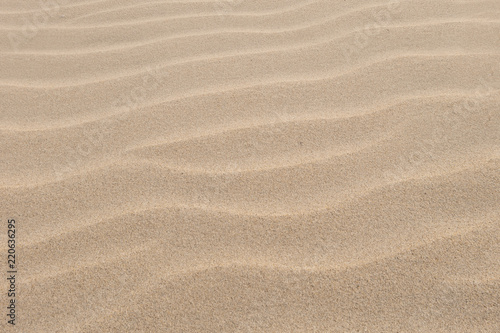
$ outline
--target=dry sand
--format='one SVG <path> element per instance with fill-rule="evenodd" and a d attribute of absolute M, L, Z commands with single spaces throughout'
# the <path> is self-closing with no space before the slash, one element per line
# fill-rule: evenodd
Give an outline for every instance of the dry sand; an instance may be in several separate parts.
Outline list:
<path fill-rule="evenodd" d="M 0 136 L 1 298 L 1 332 L 487 332 L 500 333 L 500 1 L 417 0 L 413 1 L 307 0 L 138 1 L 134 0 L 2 0 L 0 4 Z M 7 219 L 15 218 L 17 227 L 16 326 L 7 324 Z"/>

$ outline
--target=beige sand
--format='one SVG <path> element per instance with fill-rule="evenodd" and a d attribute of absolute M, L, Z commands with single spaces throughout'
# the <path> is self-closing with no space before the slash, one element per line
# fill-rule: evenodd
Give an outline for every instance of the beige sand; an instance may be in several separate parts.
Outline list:
<path fill-rule="evenodd" d="M 0 143 L 1 291 L 1 332 L 487 332 L 500 333 L 500 4 L 499 0 L 471 1 L 441 0 L 390 1 L 298 0 L 143 1 L 131 0 L 1 0 L 0 9 Z M 7 221 L 10 217 L 17 220 L 18 266 L 16 327 L 7 324 Z"/>

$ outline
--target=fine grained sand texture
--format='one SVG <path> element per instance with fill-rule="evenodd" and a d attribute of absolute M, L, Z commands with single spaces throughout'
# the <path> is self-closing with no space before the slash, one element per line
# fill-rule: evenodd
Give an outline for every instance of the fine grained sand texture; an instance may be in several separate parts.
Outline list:
<path fill-rule="evenodd" d="M 413 1 L 351 0 L 145 0 L 0 0 L 0 117 L 1 317 L 0 332 L 44 333 L 51 332 L 500 332 L 500 0 L 417 0 Z M 17 227 L 16 326 L 7 323 L 7 221 L 15 218 Z"/>

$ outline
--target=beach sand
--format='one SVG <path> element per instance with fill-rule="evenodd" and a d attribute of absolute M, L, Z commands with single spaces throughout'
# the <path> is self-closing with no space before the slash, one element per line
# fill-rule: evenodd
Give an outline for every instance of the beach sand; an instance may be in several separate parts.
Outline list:
<path fill-rule="evenodd" d="M 435 0 L 395 1 L 288 0 L 148 1 L 120 0 L 2 0 L 0 4 L 0 126 L 1 310 L 0 332 L 385 332 L 500 332 L 500 1 L 469 1 Z M 7 224 L 15 219 L 15 296 L 8 296 Z M 10 323 L 8 305 L 15 298 L 15 326 Z"/>

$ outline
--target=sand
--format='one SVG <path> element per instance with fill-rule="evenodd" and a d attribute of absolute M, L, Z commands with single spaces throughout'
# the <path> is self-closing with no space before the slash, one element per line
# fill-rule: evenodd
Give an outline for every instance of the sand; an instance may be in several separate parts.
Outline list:
<path fill-rule="evenodd" d="M 0 4 L 0 119 L 1 315 L 0 332 L 436 332 L 500 332 L 500 1 L 434 0 L 397 1 L 325 0 L 221 0 L 217 1 L 171 0 L 2 0 Z M 11 218 L 16 220 L 15 326 L 8 323 L 7 223 Z"/>

